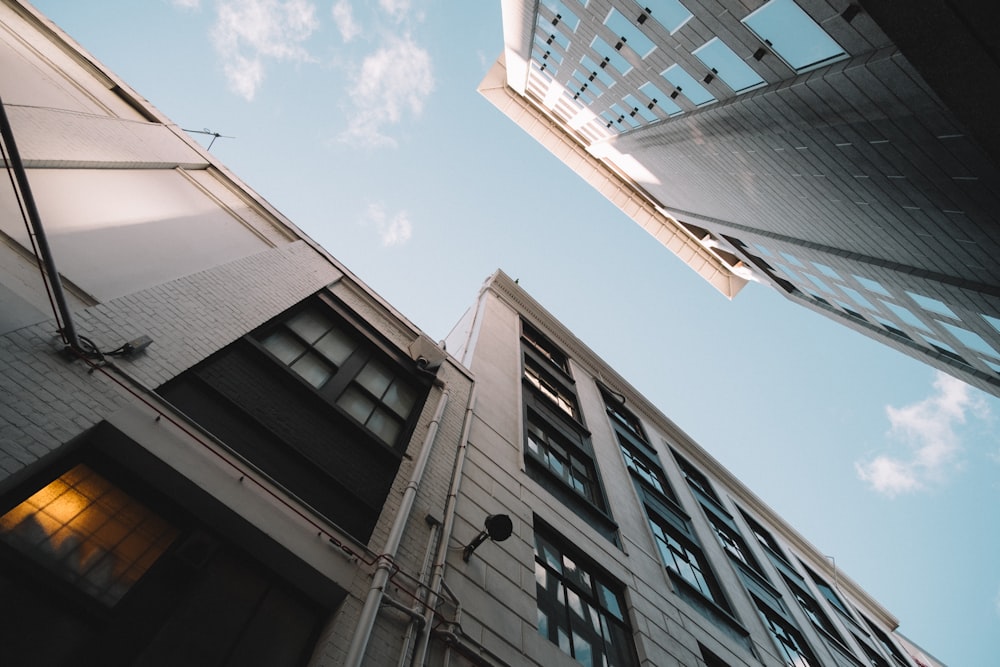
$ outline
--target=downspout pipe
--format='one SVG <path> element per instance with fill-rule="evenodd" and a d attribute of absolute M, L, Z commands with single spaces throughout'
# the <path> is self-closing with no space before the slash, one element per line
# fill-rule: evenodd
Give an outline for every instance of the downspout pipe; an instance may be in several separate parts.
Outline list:
<path fill-rule="evenodd" d="M 478 384 L 474 384 L 468 401 L 459 448 L 456 456 L 450 489 L 446 502 L 443 525 L 437 554 L 434 565 L 430 590 L 430 600 L 436 600 L 439 596 L 444 583 L 444 573 L 450 540 L 455 523 L 457 498 L 462 483 L 464 467 L 477 395 Z M 415 666 L 422 667 L 426 662 L 433 623 L 433 609 L 428 609 L 425 613 L 425 620 L 423 636 L 415 649 Z"/>
<path fill-rule="evenodd" d="M 407 524 L 438 432 L 441 419 L 450 396 L 449 389 L 445 386 L 416 460 L 394 521 L 378 560 L 366 598 L 344 662 L 345 667 L 360 667 L 372 633 L 383 597 L 385 588 L 394 566 L 394 560 Z"/>
<path fill-rule="evenodd" d="M 61 332 L 67 345 L 74 350 L 82 350 L 81 344 L 74 327 L 71 313 L 67 304 L 59 273 L 41 221 L 40 217 L 15 140 L 12 128 L 7 117 L 2 99 L 0 99 L 0 136 L 7 149 L 8 160 L 15 176 L 45 272 L 48 278 L 61 322 Z"/>

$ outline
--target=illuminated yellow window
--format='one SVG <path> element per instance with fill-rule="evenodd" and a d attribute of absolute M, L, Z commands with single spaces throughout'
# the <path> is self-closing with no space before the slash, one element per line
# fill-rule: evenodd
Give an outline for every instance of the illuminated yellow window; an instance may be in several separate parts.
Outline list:
<path fill-rule="evenodd" d="M 178 535 L 179 531 L 85 465 L 79 464 L 0 517 L 0 540 L 41 564 L 51 571 L 107 605 L 116 604 L 165 551 Z"/>

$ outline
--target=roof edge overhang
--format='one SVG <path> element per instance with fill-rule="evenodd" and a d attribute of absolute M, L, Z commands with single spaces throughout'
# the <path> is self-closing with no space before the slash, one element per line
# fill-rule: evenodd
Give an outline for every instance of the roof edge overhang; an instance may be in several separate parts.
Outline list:
<path fill-rule="evenodd" d="M 505 58 L 509 47 L 505 45 L 505 52 L 489 71 L 479 86 L 478 91 L 503 113 L 672 252 L 720 292 L 731 299 L 747 284 L 747 280 L 733 273 L 730 267 L 695 238 L 677 221 L 662 210 L 634 183 L 625 177 L 622 173 L 587 151 L 586 147 L 563 127 L 561 123 L 516 88 L 516 83 L 521 81 L 521 72 L 508 69 Z M 527 60 L 524 60 L 524 82 L 527 78 Z M 507 16 L 505 12 L 505 43 L 507 31 Z M 505 2 L 504 6 L 521 4 L 516 2 Z"/>

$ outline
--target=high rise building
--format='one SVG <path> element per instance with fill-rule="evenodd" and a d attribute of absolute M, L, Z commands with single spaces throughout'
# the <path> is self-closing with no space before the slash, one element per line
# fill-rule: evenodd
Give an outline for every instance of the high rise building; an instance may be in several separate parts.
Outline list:
<path fill-rule="evenodd" d="M 2 0 L 0 4 L 0 124 L 6 179 L 0 193 L 0 653 L 11 665 L 547 665 L 859 665 L 921 667 L 940 664 L 896 632 L 897 620 L 806 541 L 504 274 L 494 274 L 448 338 L 447 353 L 117 77 L 25 2 Z"/>
<path fill-rule="evenodd" d="M 483 95 L 730 299 L 751 280 L 772 286 L 789 299 L 994 394 L 1000 394 L 1000 171 L 1000 134 L 989 116 L 1000 80 L 996 43 L 986 32 L 993 23 L 978 3 L 922 1 L 902 9 L 882 0 L 743 0 L 502 0 L 504 53 L 479 88 Z"/>

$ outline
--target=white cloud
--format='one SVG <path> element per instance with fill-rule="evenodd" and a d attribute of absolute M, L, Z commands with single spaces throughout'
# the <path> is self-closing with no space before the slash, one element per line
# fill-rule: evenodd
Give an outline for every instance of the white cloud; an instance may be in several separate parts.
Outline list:
<path fill-rule="evenodd" d="M 410 0 L 379 0 L 379 4 L 383 11 L 390 15 L 397 23 L 402 21 L 406 16 L 410 9 Z"/>
<path fill-rule="evenodd" d="M 339 0 L 334 5 L 332 9 L 332 13 L 334 20 L 344 42 L 349 43 L 361 33 L 361 28 L 355 20 L 353 12 L 353 8 L 349 0 Z"/>
<path fill-rule="evenodd" d="M 171 4 L 180 9 L 187 10 L 195 10 L 200 9 L 200 0 L 171 0 Z"/>
<path fill-rule="evenodd" d="M 427 98 L 434 89 L 435 84 L 430 54 L 407 37 L 395 39 L 366 58 L 355 76 L 354 83 L 348 93 L 355 107 L 351 121 L 340 137 L 343 142 L 372 146 L 394 146 L 396 141 L 384 133 L 384 126 L 400 123 L 406 114 L 419 115 Z"/>
<path fill-rule="evenodd" d="M 264 63 L 266 59 L 278 61 L 306 61 L 311 59 L 303 44 L 319 26 L 315 6 L 307 0 L 219 0 L 217 7 L 217 19 L 212 34 L 214 46 L 223 59 L 223 67 L 231 88 L 249 101 L 253 99 L 264 78 Z"/>
<path fill-rule="evenodd" d="M 901 457 L 881 454 L 866 462 L 857 462 L 855 466 L 858 476 L 876 491 L 890 497 L 926 489 L 929 485 L 942 483 L 961 466 L 961 439 L 955 427 L 965 423 L 968 415 L 981 419 L 988 418 L 987 403 L 966 384 L 943 373 L 937 373 L 933 385 L 935 393 L 921 401 L 899 408 L 887 405 L 886 413 L 891 425 L 889 436 L 906 447 L 907 454 Z"/>
<path fill-rule="evenodd" d="M 412 224 L 406 212 L 401 210 L 394 215 L 390 216 L 381 204 L 370 204 L 367 210 L 367 221 L 374 224 L 380 236 L 383 246 L 402 245 L 412 237 Z"/>

